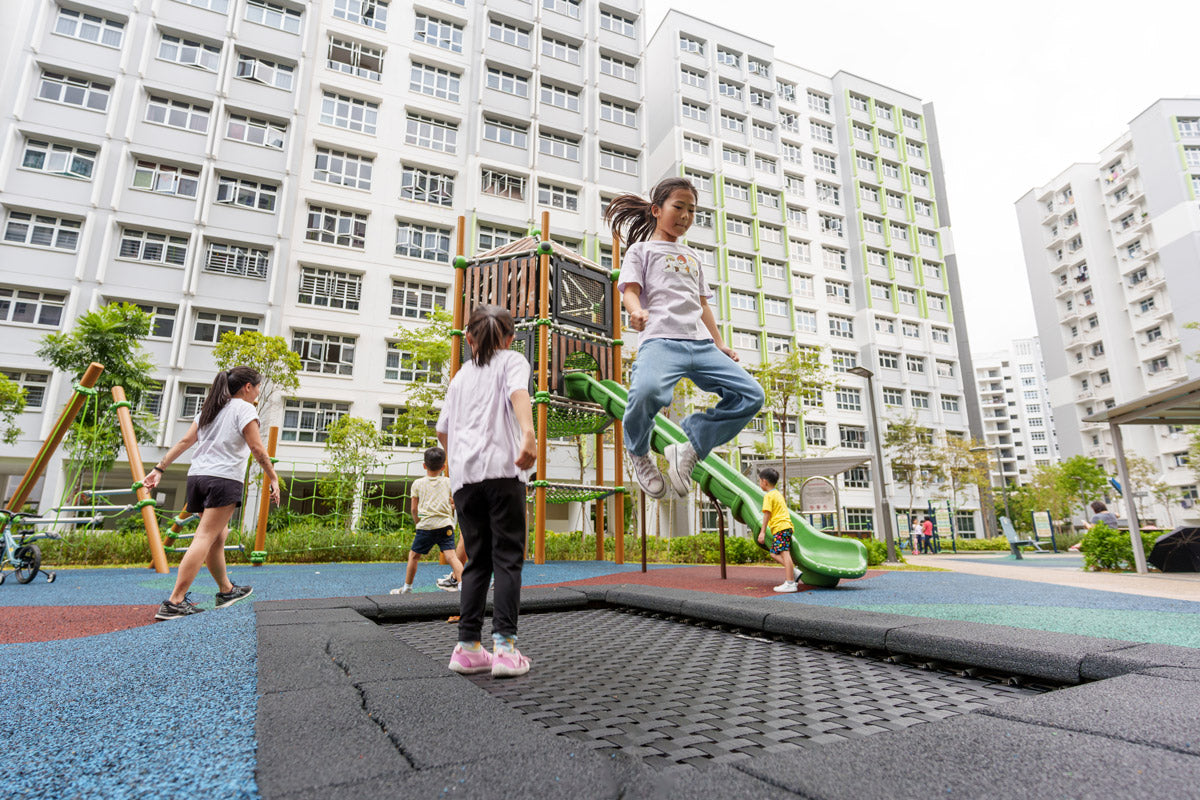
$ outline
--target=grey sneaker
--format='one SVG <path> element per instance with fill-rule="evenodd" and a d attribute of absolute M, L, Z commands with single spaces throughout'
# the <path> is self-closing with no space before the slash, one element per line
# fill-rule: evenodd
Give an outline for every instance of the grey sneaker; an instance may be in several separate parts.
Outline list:
<path fill-rule="evenodd" d="M 437 579 L 435 583 L 437 587 L 445 589 L 453 590 L 458 587 L 458 582 L 454 577 L 452 573 Z"/>
<path fill-rule="evenodd" d="M 184 601 L 178 604 L 172 603 L 168 600 L 164 600 L 155 616 L 156 620 L 165 620 L 176 619 L 204 612 L 196 604 L 190 601 L 190 593 L 185 595 Z"/>
<path fill-rule="evenodd" d="M 667 488 L 662 474 L 650 455 L 630 456 L 636 481 L 646 495 L 653 499 L 661 499 L 666 493 Z"/>
<path fill-rule="evenodd" d="M 662 452 L 668 463 L 667 475 L 674 491 L 680 496 L 686 496 L 692 485 L 691 473 L 698 460 L 698 456 L 692 447 L 690 443 L 668 445 Z"/>
<path fill-rule="evenodd" d="M 389 595 L 398 595 L 410 593 L 412 592 L 412 588 L 408 585 L 404 585 L 404 586 L 390 590 Z"/>
<path fill-rule="evenodd" d="M 242 599 L 251 595 L 253 591 L 252 587 L 233 584 L 230 592 L 219 592 L 215 594 L 215 609 L 223 608 L 233 604 Z"/>

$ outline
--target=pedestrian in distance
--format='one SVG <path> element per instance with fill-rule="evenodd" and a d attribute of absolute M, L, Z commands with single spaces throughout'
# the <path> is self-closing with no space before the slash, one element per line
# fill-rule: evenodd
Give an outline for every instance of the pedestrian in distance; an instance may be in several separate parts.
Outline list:
<path fill-rule="evenodd" d="M 927 515 L 922 522 L 922 533 L 921 552 L 924 554 L 933 554 L 933 532 L 934 524 L 932 519 Z"/>
<path fill-rule="evenodd" d="M 468 559 L 462 573 L 458 641 L 452 653 L 449 669 L 462 674 L 489 672 L 497 678 L 527 674 L 531 661 L 516 648 L 522 574 L 527 526 L 525 513 L 527 471 L 536 461 L 535 439 L 529 390 L 530 365 L 523 355 L 509 349 L 516 334 L 512 315 L 500 306 L 480 305 L 471 312 L 465 331 L 472 356 L 452 379 L 437 424 L 437 436 L 448 456 L 451 488 Z M 492 653 L 480 642 L 488 585 L 494 574 Z"/>
<path fill-rule="evenodd" d="M 442 474 L 446 461 L 446 452 L 440 447 L 432 447 L 425 451 L 423 461 L 426 475 L 414 481 L 411 490 L 411 514 L 415 529 L 414 539 L 408 556 L 404 586 L 391 590 L 390 595 L 411 593 L 420 557 L 430 552 L 435 544 L 444 555 L 452 568 L 453 586 L 445 586 L 440 582 L 436 585 L 446 591 L 458 591 L 463 565 L 456 554 L 454 536 L 454 509 L 449 478 Z"/>
<path fill-rule="evenodd" d="M 215 598 L 215 608 L 223 608 L 249 596 L 253 588 L 234 584 L 227 575 L 224 547 L 229 531 L 227 525 L 242 502 L 247 455 L 252 455 L 267 477 L 270 498 L 277 505 L 281 499 L 278 477 L 262 442 L 255 404 L 259 397 L 262 377 L 250 367 L 239 366 L 218 373 L 199 412 L 181 440 L 173 446 L 144 479 L 145 489 L 153 491 L 169 466 L 195 444 L 196 449 L 188 470 L 186 489 L 186 511 L 201 515 L 196 532 L 180 563 L 174 588 L 170 596 L 159 607 L 154 619 L 167 620 L 193 615 L 204 610 L 191 600 L 189 590 L 202 564 L 206 565 L 218 588 Z"/>
<path fill-rule="evenodd" d="M 654 417 L 672 402 L 675 385 L 686 376 L 701 390 L 721 397 L 716 407 L 692 414 L 680 422 L 688 441 L 663 448 L 671 490 L 684 497 L 692 486 L 692 468 L 714 448 L 734 438 L 756 414 L 764 402 L 763 390 L 738 363 L 737 352 L 725 344 L 709 302 L 714 296 L 706 281 L 698 254 L 681 242 L 694 220 L 699 195 L 689 181 L 681 178 L 667 178 L 656 185 L 649 200 L 628 193 L 614 198 L 605 213 L 605 220 L 627 243 L 618 280 L 630 326 L 640 335 L 623 422 L 625 445 L 630 455 L 635 479 L 646 495 L 657 500 L 667 494 L 668 485 L 650 453 Z"/>
<path fill-rule="evenodd" d="M 758 542 L 767 547 L 771 557 L 784 567 L 785 575 L 783 583 L 774 587 L 774 591 L 780 593 L 793 593 L 797 591 L 800 572 L 795 566 L 791 557 L 791 544 L 793 533 L 791 518 L 783 495 L 777 488 L 779 474 L 777 470 L 768 467 L 759 471 L 759 485 L 764 492 L 762 525 L 758 537 Z M 767 542 L 768 534 L 772 539 Z"/>
<path fill-rule="evenodd" d="M 922 522 L 914 516 L 910 534 L 910 553 L 924 552 L 923 541 L 923 527 Z"/>

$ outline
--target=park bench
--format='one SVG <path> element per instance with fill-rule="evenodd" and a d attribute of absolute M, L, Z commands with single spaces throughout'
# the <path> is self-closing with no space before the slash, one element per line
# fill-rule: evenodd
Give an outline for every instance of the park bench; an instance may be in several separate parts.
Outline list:
<path fill-rule="evenodd" d="M 1010 548 L 1015 557 L 1019 560 L 1023 558 L 1020 548 L 1023 546 L 1033 546 L 1036 552 L 1045 552 L 1040 542 L 1033 539 L 1021 539 L 1015 529 L 1010 519 L 1006 515 L 999 518 L 1003 532 L 1009 543 Z"/>

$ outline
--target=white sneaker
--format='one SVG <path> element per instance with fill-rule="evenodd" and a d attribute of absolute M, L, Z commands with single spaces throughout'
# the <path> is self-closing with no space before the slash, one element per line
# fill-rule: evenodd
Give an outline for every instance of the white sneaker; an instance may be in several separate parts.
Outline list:
<path fill-rule="evenodd" d="M 777 586 L 773 587 L 773 591 L 779 593 L 793 593 L 798 591 L 798 587 L 796 581 L 787 581 Z"/>
<path fill-rule="evenodd" d="M 667 475 L 675 492 L 681 497 L 687 495 L 692 485 L 692 471 L 698 460 L 698 455 L 689 443 L 670 445 L 663 449 L 663 454 L 666 458 L 668 465 Z"/>
<path fill-rule="evenodd" d="M 798 583 L 800 579 L 801 575 L 801 570 L 798 568 L 794 568 L 794 575 L 793 582 Z"/>
<path fill-rule="evenodd" d="M 402 586 L 402 587 L 390 590 L 389 595 L 398 595 L 410 593 L 412 592 L 412 588 L 409 586 Z"/>
<path fill-rule="evenodd" d="M 666 493 L 666 483 L 661 472 L 650 455 L 637 456 L 631 455 L 631 460 L 635 479 L 645 494 L 652 499 L 661 499 Z"/>

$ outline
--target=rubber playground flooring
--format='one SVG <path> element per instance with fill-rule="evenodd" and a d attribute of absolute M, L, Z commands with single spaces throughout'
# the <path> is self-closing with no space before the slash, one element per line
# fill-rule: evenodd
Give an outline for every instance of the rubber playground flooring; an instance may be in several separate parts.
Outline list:
<path fill-rule="evenodd" d="M 235 581 L 254 585 L 252 601 L 182 620 L 150 625 L 153 610 L 173 585 L 173 575 L 157 575 L 144 568 L 62 570 L 55 584 L 6 582 L 0 589 L 0 673 L 5 675 L 0 698 L 8 712 L 0 720 L 0 735 L 11 763 L 21 766 L 5 775 L 5 797 L 256 797 L 254 721 L 258 702 L 254 601 L 380 595 L 399 584 L 402 564 L 238 566 L 230 571 Z M 588 562 L 526 564 L 524 582 L 528 586 L 590 582 L 643 583 L 762 598 L 763 603 L 800 603 L 986 622 L 1123 639 L 1200 647 L 1199 603 L 949 572 L 873 572 L 835 588 L 777 596 L 769 589 L 782 578 L 779 567 L 733 567 L 723 582 L 716 567 L 653 567 L 643 576 L 639 566 Z M 426 561 L 418 572 L 416 590 L 430 593 L 444 569 Z M 204 574 L 193 589 L 210 609 L 214 583 Z M 445 626 L 445 651 L 453 645 L 454 631 Z"/>

